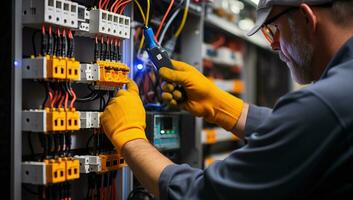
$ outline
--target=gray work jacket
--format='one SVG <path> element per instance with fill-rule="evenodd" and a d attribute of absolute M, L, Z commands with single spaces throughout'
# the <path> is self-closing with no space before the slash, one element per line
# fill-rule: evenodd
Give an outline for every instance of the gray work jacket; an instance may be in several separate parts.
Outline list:
<path fill-rule="evenodd" d="M 353 199 L 353 37 L 338 51 L 318 81 L 302 90 L 292 92 L 280 98 L 272 110 L 251 105 L 249 111 L 246 124 L 246 138 L 247 144 L 241 148 L 234 151 L 224 161 L 217 161 L 204 170 L 193 168 L 185 164 L 179 165 L 171 165 L 165 168 L 160 177 L 159 183 L 160 191 L 160 199 L 184 199 L 189 200 L 206 199 L 233 199 L 237 200 L 264 199 Z M 344 193 L 349 197 L 343 198 Z"/>

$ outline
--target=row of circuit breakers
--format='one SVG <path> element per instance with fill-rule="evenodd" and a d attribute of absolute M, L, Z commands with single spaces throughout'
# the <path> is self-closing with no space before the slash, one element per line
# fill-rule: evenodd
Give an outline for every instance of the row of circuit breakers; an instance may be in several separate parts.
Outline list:
<path fill-rule="evenodd" d="M 130 17 L 123 15 L 123 9 L 118 12 L 113 12 L 103 9 L 89 8 L 68 0 L 23 0 L 22 21 L 24 26 L 38 30 L 41 34 L 41 50 L 36 54 L 22 60 L 22 79 L 38 81 L 53 86 L 47 91 L 48 97 L 43 107 L 23 110 L 22 115 L 22 128 L 24 132 L 28 132 L 46 135 L 60 135 L 85 130 L 101 130 L 99 119 L 100 111 L 78 111 L 75 107 L 76 94 L 71 85 L 76 83 L 93 85 L 96 90 L 113 90 L 124 85 L 128 80 L 129 67 L 120 61 L 119 49 L 121 41 L 125 39 L 130 39 Z M 38 185 L 48 185 L 78 179 L 82 173 L 104 173 L 114 171 L 127 165 L 121 155 L 112 148 L 112 151 L 86 155 L 72 155 L 68 154 L 49 156 L 39 159 L 22 162 L 22 182 Z M 89 37 L 95 44 L 95 53 L 91 63 L 81 63 L 74 57 L 74 36 Z"/>

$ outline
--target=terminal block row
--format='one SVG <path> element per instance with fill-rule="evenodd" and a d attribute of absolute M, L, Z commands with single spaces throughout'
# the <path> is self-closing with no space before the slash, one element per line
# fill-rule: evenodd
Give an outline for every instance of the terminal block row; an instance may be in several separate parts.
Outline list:
<path fill-rule="evenodd" d="M 45 56 L 41 57 L 33 58 L 23 59 L 23 66 L 22 75 L 24 79 L 48 79 L 69 80 L 80 80 L 80 62 L 72 58 L 61 57 L 51 56 Z"/>
<path fill-rule="evenodd" d="M 69 28 L 78 28 L 78 3 L 66 0 L 23 0 L 23 15 L 22 19 L 24 24 L 32 26 L 40 25 L 43 23 L 47 23 Z"/>
<path fill-rule="evenodd" d="M 80 129 L 80 113 L 74 109 L 70 109 L 66 110 L 62 108 L 57 109 L 53 108 L 54 109 L 36 110 L 26 110 L 22 112 L 23 119 L 22 120 L 22 130 L 25 131 L 35 132 L 68 131 L 75 131 Z"/>
<path fill-rule="evenodd" d="M 97 35 L 97 34 L 109 36 L 118 37 L 124 39 L 129 39 L 130 37 L 130 17 L 118 14 L 104 10 L 100 9 L 94 9 L 90 11 L 90 22 L 89 29 L 91 34 L 93 34 Z"/>
<path fill-rule="evenodd" d="M 101 154 L 97 156 L 89 155 L 82 155 L 76 156 L 74 157 L 80 161 L 80 172 L 83 173 L 103 173 L 117 170 L 128 165 L 126 163 L 125 161 L 121 155 L 117 153 L 113 153 L 115 154 Z"/>
<path fill-rule="evenodd" d="M 70 157 L 65 157 L 63 158 L 51 159 L 45 160 L 41 162 L 30 161 L 22 163 L 22 182 L 32 184 L 39 185 L 43 185 L 59 183 L 74 180 L 80 178 L 80 160 Z"/>
<path fill-rule="evenodd" d="M 119 62 L 103 61 L 97 61 L 98 66 L 99 64 L 100 79 L 98 83 L 98 85 L 117 86 L 121 86 L 122 84 L 126 84 L 128 81 L 128 75 L 130 70 L 128 66 L 124 64 Z"/>
<path fill-rule="evenodd" d="M 114 154 L 100 154 L 99 156 L 101 160 L 102 168 L 101 166 L 101 171 L 102 173 L 110 171 L 114 171 L 126 166 L 128 166 L 127 165 L 123 157 L 118 153 Z"/>

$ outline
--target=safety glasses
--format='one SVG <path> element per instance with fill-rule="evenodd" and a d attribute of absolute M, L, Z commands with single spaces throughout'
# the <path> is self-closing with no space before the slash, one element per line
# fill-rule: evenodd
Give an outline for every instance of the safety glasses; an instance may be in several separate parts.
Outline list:
<path fill-rule="evenodd" d="M 274 21 L 278 19 L 285 14 L 286 14 L 297 9 L 299 7 L 289 7 L 289 8 L 284 10 L 271 18 L 265 22 L 261 29 L 262 32 L 267 41 L 272 45 L 274 42 L 278 40 L 279 35 L 279 31 L 277 26 L 272 24 Z"/>

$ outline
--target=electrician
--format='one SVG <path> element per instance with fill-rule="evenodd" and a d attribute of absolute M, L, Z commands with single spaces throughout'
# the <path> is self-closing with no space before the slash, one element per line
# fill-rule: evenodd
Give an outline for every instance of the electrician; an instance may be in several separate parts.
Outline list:
<path fill-rule="evenodd" d="M 193 168 L 185 164 L 177 165 L 157 151 L 145 138 L 145 111 L 139 97 L 137 87 L 131 80 L 128 84 L 128 90 L 120 90 L 115 98 L 108 105 L 101 118 L 104 131 L 118 149 L 122 151 L 127 162 L 140 182 L 160 199 L 322 199 L 352 199 L 353 195 L 353 22 L 353 0 L 260 0 L 257 11 L 256 26 L 249 32 L 249 36 L 261 29 L 273 49 L 288 66 L 295 81 L 301 84 L 313 83 L 302 90 L 292 92 L 280 98 L 272 110 L 248 104 L 218 88 L 193 67 L 185 63 L 176 61 L 173 62 L 175 69 L 161 68 L 159 72 L 164 79 L 180 84 L 186 89 L 187 101 L 179 105 L 193 114 L 204 118 L 221 126 L 247 141 L 246 145 L 234 151 L 222 161 L 217 161 L 204 170 Z M 171 90 L 166 89 L 164 96 L 167 100 L 173 98 Z"/>

